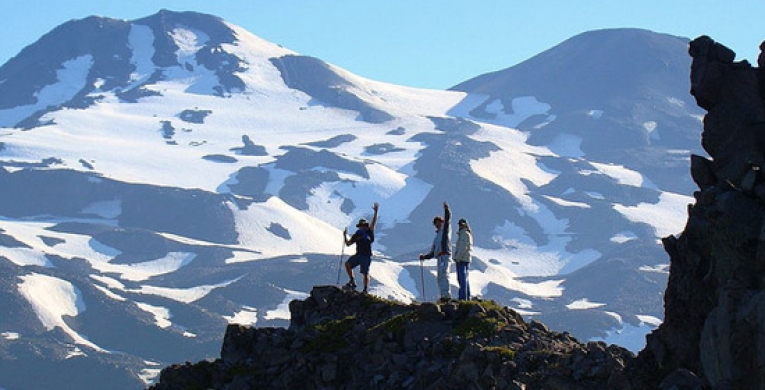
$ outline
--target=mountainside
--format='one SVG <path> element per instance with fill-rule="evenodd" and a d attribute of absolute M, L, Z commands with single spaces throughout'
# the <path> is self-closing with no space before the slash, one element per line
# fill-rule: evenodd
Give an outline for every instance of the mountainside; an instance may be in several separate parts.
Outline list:
<path fill-rule="evenodd" d="M 673 153 L 673 149 L 683 151 L 698 143 L 700 113 L 689 93 L 688 71 L 690 64 L 687 54 L 688 39 L 634 29 L 592 31 L 572 38 L 514 67 L 480 76 L 457 85 L 452 89 L 492 96 L 469 112 L 473 115 L 488 121 L 498 121 L 529 132 L 528 144 L 554 146 L 578 143 L 579 149 L 573 157 L 586 155 L 588 159 L 608 161 L 637 171 L 662 188 L 686 194 L 693 187 L 687 174 L 687 153 Z M 546 111 L 530 112 L 512 121 L 502 120 L 509 114 L 518 116 L 518 103 L 532 96 L 551 107 Z M 505 113 L 495 111 L 497 105 L 505 108 Z"/>
<path fill-rule="evenodd" d="M 607 30 L 581 34 L 520 65 L 462 83 L 450 91 L 421 90 L 376 82 L 265 41 L 210 14 L 165 12 L 132 21 L 93 17 L 62 24 L 0 67 L 0 310 L 10 314 L 0 318 L 0 388 L 48 387 L 48 381 L 81 387 L 138 388 L 151 382 L 164 364 L 216 357 L 226 325 L 287 326 L 289 301 L 306 297 L 315 284 L 345 283 L 338 266 L 355 248 L 342 248 L 342 230 L 371 215 L 372 202 L 381 203 L 370 293 L 405 303 L 435 299 L 435 262 L 415 260 L 432 242 L 431 220 L 448 200 L 456 218 L 467 217 L 475 234 L 475 256 L 470 275 L 472 292 L 583 340 L 614 341 L 634 351 L 642 348 L 645 334 L 660 323 L 669 260 L 657 241 L 682 229 L 693 185 L 687 178 L 690 153 L 697 153 L 702 112 L 687 100 L 689 59 L 685 39 L 638 30 Z M 612 55 L 629 47 L 629 55 Z"/>

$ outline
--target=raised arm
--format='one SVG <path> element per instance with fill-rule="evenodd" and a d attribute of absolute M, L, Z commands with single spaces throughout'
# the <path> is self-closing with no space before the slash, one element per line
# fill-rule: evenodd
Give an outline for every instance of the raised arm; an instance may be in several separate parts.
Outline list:
<path fill-rule="evenodd" d="M 374 211 L 373 217 L 370 224 L 370 230 L 374 231 L 375 229 L 376 224 L 378 215 L 379 204 L 376 202 L 375 202 L 372 207 Z"/>
<path fill-rule="evenodd" d="M 450 210 L 449 206 L 447 202 L 445 202 L 443 203 L 444 209 L 444 223 L 447 227 L 450 222 L 451 213 Z"/>

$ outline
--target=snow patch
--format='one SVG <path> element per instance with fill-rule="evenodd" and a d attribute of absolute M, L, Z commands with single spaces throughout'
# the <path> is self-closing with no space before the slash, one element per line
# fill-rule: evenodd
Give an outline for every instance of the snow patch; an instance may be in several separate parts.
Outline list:
<path fill-rule="evenodd" d="M 172 322 L 169 320 L 172 316 L 168 308 L 157 306 L 151 305 L 146 303 L 138 302 L 134 302 L 137 307 L 142 310 L 150 314 L 154 317 L 155 324 L 159 327 L 164 329 L 172 326 Z"/>
<path fill-rule="evenodd" d="M 682 100 L 678 98 L 674 97 L 667 97 L 667 99 L 669 103 L 680 107 L 684 107 L 685 106 L 685 102 Z"/>
<path fill-rule="evenodd" d="M 476 256 L 505 267 L 518 276 L 548 276 L 569 273 L 586 265 L 600 257 L 601 253 L 592 249 L 588 249 L 573 253 L 566 249 L 572 238 L 568 230 L 568 220 L 559 220 L 551 210 L 544 204 L 534 201 L 533 206 L 518 210 L 521 215 L 526 215 L 537 221 L 538 225 L 544 228 L 544 234 L 549 238 L 545 245 L 539 246 L 525 230 L 510 221 L 505 221 L 504 225 L 495 228 L 492 237 L 493 241 L 501 247 L 497 249 L 488 249 L 475 247 L 474 252 Z"/>
<path fill-rule="evenodd" d="M 614 235 L 610 240 L 612 242 L 620 244 L 629 241 L 633 240 L 638 238 L 636 234 L 634 232 L 628 231 L 623 231 Z"/>
<path fill-rule="evenodd" d="M 89 71 L 93 63 L 93 59 L 91 55 L 85 55 L 64 62 L 56 72 L 57 82 L 46 86 L 35 93 L 36 103 L 31 105 L 21 106 L 3 110 L 0 110 L 0 126 L 12 126 L 38 111 L 52 106 L 55 107 L 64 103 L 75 97 L 85 86 Z"/>
<path fill-rule="evenodd" d="M 657 327 L 663 322 L 662 320 L 654 316 L 646 315 L 636 315 L 636 316 L 641 322 L 652 326 Z"/>
<path fill-rule="evenodd" d="M 693 203 L 694 199 L 691 197 L 668 192 L 662 192 L 658 203 L 641 203 L 635 206 L 625 206 L 614 203 L 613 208 L 630 220 L 634 222 L 638 222 L 647 224 L 653 227 L 655 232 L 655 237 L 660 238 L 678 233 L 682 230 L 686 220 L 687 214 L 687 205 Z"/>
<path fill-rule="evenodd" d="M 160 259 L 139 263 L 125 264 L 100 264 L 95 268 L 102 272 L 121 274 L 122 279 L 130 281 L 145 281 L 155 276 L 172 273 L 187 265 L 192 262 L 196 255 L 195 253 L 181 252 L 170 252 L 164 257 Z"/>
<path fill-rule="evenodd" d="M 150 26 L 132 24 L 128 36 L 128 45 L 132 50 L 131 64 L 133 64 L 135 68 L 130 77 L 131 83 L 124 90 L 129 90 L 137 86 L 147 80 L 154 73 L 155 69 L 152 59 L 155 53 L 155 49 L 153 44 L 154 40 L 154 36 Z"/>
<path fill-rule="evenodd" d="M 550 104 L 540 102 L 533 96 L 514 97 L 511 102 L 511 114 L 508 114 L 503 103 L 500 99 L 495 99 L 485 107 L 485 112 L 496 116 L 492 122 L 514 128 L 527 119 L 535 115 L 544 115 L 548 113 L 551 108 Z"/>
<path fill-rule="evenodd" d="M 414 300 L 415 296 L 412 292 L 417 291 L 416 284 L 413 278 L 401 263 L 394 262 L 383 258 L 375 257 L 375 260 L 370 267 L 370 274 L 375 282 L 370 288 L 370 292 L 378 296 L 408 304 Z M 422 296 L 420 299 L 425 300 Z M 358 281 L 357 284 L 361 285 Z"/>
<path fill-rule="evenodd" d="M 621 321 L 621 316 L 615 313 L 605 312 L 608 314 L 615 314 L 620 322 L 621 327 L 612 329 L 607 332 L 607 336 L 603 338 L 593 338 L 589 341 L 603 341 L 609 344 L 616 344 L 626 348 L 636 354 L 645 347 L 645 339 L 646 335 L 655 329 L 662 322 L 657 318 L 652 316 L 638 315 L 637 317 L 640 321 L 639 325 L 635 326 Z"/>
<path fill-rule="evenodd" d="M 126 297 L 121 296 L 102 286 L 96 285 L 94 285 L 94 287 L 110 298 L 111 298 L 118 301 L 127 301 Z"/>
<path fill-rule="evenodd" d="M 20 334 L 19 333 L 6 331 L 7 332 L 4 332 L 0 333 L 0 337 L 1 337 L 7 340 L 16 340 L 20 338 Z"/>
<path fill-rule="evenodd" d="M 590 302 L 587 298 L 583 298 L 566 305 L 566 308 L 570 310 L 584 310 L 596 308 L 605 306 L 605 303 L 600 303 Z"/>
<path fill-rule="evenodd" d="M 144 364 L 146 364 L 146 367 L 140 370 L 138 374 L 139 378 L 143 381 L 145 385 L 149 386 L 156 380 L 160 373 L 162 368 L 162 363 L 150 361 L 144 361 Z"/>
<path fill-rule="evenodd" d="M 656 273 L 667 274 L 668 276 L 670 265 L 668 264 L 657 264 L 659 265 L 652 266 L 648 266 L 646 265 L 639 267 L 639 271 L 646 272 Z"/>
<path fill-rule="evenodd" d="M 77 346 L 75 345 L 68 345 L 69 349 L 68 349 L 64 359 L 70 359 L 76 357 L 82 356 L 86 356 L 88 355 Z"/>
<path fill-rule="evenodd" d="M 65 316 L 75 317 L 85 310 L 85 305 L 81 297 L 80 291 L 70 282 L 50 276 L 36 273 L 20 276 L 21 282 L 18 286 L 18 291 L 31 305 L 39 320 L 48 331 L 58 327 L 72 338 L 75 343 L 89 347 L 100 352 L 107 352 L 78 333 L 68 325 L 64 319 Z"/>
<path fill-rule="evenodd" d="M 204 297 L 217 288 L 225 287 L 240 280 L 241 277 L 235 279 L 222 282 L 217 284 L 196 286 L 187 288 L 173 288 L 148 285 L 144 285 L 137 289 L 129 289 L 125 291 L 136 293 L 154 295 L 163 297 L 184 303 L 190 303 L 198 300 Z"/>
<path fill-rule="evenodd" d="M 546 195 L 543 195 L 544 197 L 561 206 L 566 207 L 572 207 L 588 209 L 591 208 L 591 205 L 585 203 L 579 202 L 568 201 L 563 199 Z"/>
<path fill-rule="evenodd" d="M 540 167 L 536 156 L 549 156 L 553 154 L 547 149 L 526 144 L 526 135 L 519 131 L 487 125 L 482 125 L 481 129 L 470 137 L 481 142 L 490 142 L 497 145 L 501 150 L 491 152 L 489 157 L 471 161 L 470 166 L 476 174 L 492 182 L 505 189 L 520 201 L 524 208 L 531 209 L 535 208 L 534 203 L 530 196 L 528 188 L 523 181 L 527 180 L 538 186 L 544 186 L 554 179 L 557 175 L 545 170 Z M 504 167 L 498 170 L 497 167 Z"/>
<path fill-rule="evenodd" d="M 176 55 L 179 63 L 183 64 L 189 61 L 209 40 L 209 36 L 199 30 L 184 28 L 175 28 L 170 34 L 178 48 Z"/>
<path fill-rule="evenodd" d="M 623 166 L 614 164 L 606 164 L 594 162 L 589 163 L 598 170 L 598 172 L 615 179 L 619 184 L 637 187 L 643 187 L 646 183 L 650 183 L 638 172 L 629 169 Z M 650 184 L 649 188 L 654 188 L 656 187 Z"/>
<path fill-rule="evenodd" d="M 342 237 L 342 230 L 335 227 L 320 219 L 311 217 L 289 205 L 277 197 L 271 197 L 265 202 L 251 204 L 247 210 L 238 210 L 231 206 L 235 216 L 237 233 L 239 234 L 239 243 L 244 247 L 258 249 L 259 253 L 253 253 L 249 260 L 255 260 L 283 256 L 299 256 L 306 253 L 336 254 Z M 278 221 L 290 234 L 289 241 L 282 237 L 272 234 L 268 229 L 272 221 Z M 228 259 L 227 262 L 232 262 L 236 259 Z"/>
<path fill-rule="evenodd" d="M 264 317 L 267 320 L 279 319 L 286 320 L 290 320 L 289 303 L 293 300 L 297 299 L 302 300 L 307 298 L 309 294 L 303 292 L 284 289 L 286 295 L 284 299 L 275 309 L 267 311 Z"/>
<path fill-rule="evenodd" d="M 231 316 L 223 316 L 223 318 L 227 320 L 229 324 L 239 324 L 249 326 L 254 326 L 257 322 L 257 308 L 246 306 L 242 306 L 242 309 Z"/>

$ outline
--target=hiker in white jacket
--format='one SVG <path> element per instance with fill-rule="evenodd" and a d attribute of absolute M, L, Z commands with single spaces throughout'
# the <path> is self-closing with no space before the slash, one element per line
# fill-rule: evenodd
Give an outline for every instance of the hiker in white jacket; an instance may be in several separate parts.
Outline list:
<path fill-rule="evenodd" d="M 457 235 L 457 239 L 454 256 L 453 257 L 456 263 L 457 278 L 459 286 L 458 295 L 459 300 L 470 300 L 470 292 L 468 276 L 469 265 L 472 257 L 472 247 L 473 241 L 472 232 L 466 219 L 462 218 L 458 222 L 459 229 Z"/>

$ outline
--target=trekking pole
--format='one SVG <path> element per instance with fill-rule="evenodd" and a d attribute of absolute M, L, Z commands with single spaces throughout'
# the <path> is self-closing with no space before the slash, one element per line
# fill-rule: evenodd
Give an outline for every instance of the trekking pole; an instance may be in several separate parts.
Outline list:
<path fill-rule="evenodd" d="M 340 278 L 342 265 L 343 261 L 345 245 L 345 236 L 343 239 L 343 245 L 342 245 L 340 258 L 338 266 L 337 280 L 336 285 L 340 285 Z"/>
<path fill-rule="evenodd" d="M 422 296 L 423 302 L 427 300 L 425 291 L 424 272 L 424 264 L 422 259 L 420 260 L 421 268 L 421 278 L 422 292 Z"/>

